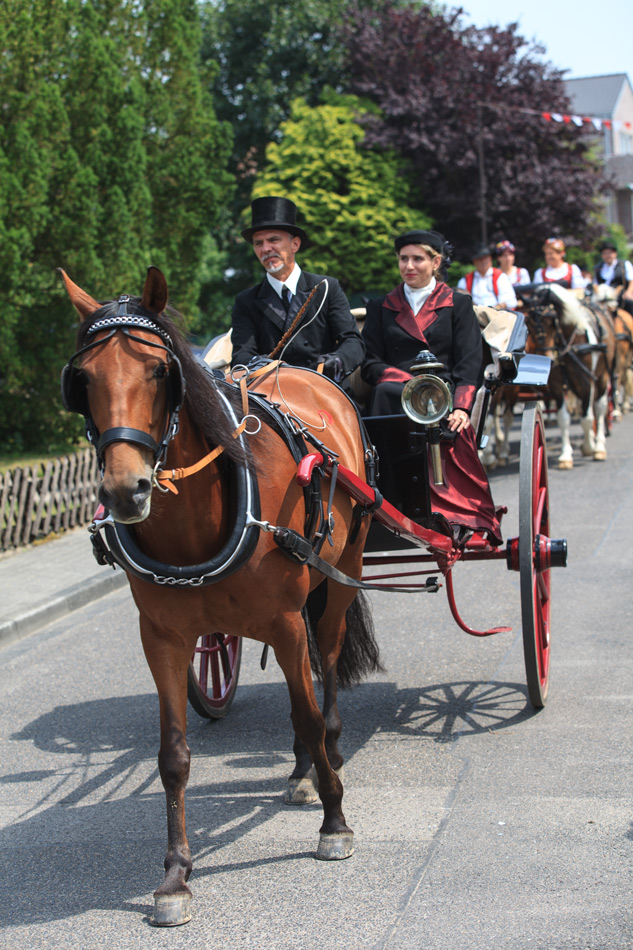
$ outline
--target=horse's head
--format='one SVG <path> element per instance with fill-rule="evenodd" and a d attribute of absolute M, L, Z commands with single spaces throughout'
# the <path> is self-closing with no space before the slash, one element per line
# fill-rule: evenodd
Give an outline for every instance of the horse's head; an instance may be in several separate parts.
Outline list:
<path fill-rule="evenodd" d="M 538 353 L 549 355 L 556 349 L 557 328 L 558 314 L 552 294 L 550 284 L 532 285 L 530 295 L 523 297 L 525 320 L 529 335 Z"/>
<path fill-rule="evenodd" d="M 182 372 L 169 335 L 158 320 L 167 305 L 167 285 L 163 275 L 156 267 L 150 267 L 141 299 L 121 295 L 117 301 L 102 305 L 84 292 L 61 271 L 70 298 L 81 318 L 78 339 L 79 349 L 64 369 L 62 377 L 62 398 L 66 408 L 84 414 L 89 435 L 95 446 L 104 472 L 98 497 L 117 522 L 135 523 L 149 516 L 154 470 L 164 457 L 168 442 L 177 429 L 177 416 L 184 394 Z"/>
<path fill-rule="evenodd" d="M 537 352 L 552 356 L 567 347 L 569 340 L 578 334 L 587 333 L 587 311 L 575 293 L 555 282 L 549 282 L 536 287 L 531 302 L 525 311 L 528 330 L 537 345 Z"/>

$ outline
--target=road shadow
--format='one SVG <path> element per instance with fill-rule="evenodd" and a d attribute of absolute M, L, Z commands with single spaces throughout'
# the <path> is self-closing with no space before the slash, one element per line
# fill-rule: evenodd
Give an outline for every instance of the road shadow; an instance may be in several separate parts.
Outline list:
<path fill-rule="evenodd" d="M 19 771 L 0 779 L 19 804 L 19 784 L 28 784 L 31 806 L 0 832 L 5 870 L 0 883 L 0 901 L 5 926 L 20 926 L 69 918 L 95 909 L 150 914 L 146 894 L 160 883 L 166 840 L 165 803 L 155 764 L 158 745 L 158 707 L 154 693 L 58 706 L 9 736 L 11 743 L 25 743 L 25 756 L 31 764 L 34 746 L 44 767 Z M 292 768 L 292 733 L 286 687 L 282 682 L 242 686 L 227 719 L 210 723 L 190 712 L 189 742 L 193 753 L 192 773 L 187 793 L 187 817 L 195 877 L 271 864 L 313 858 L 305 848 L 305 837 L 296 848 L 291 836 L 284 840 L 285 853 L 236 863 L 213 862 L 213 853 L 234 844 L 283 812 L 290 828 L 297 811 L 282 802 L 286 778 Z M 393 682 L 369 682 L 341 695 L 343 723 L 342 751 L 348 761 L 378 733 L 397 733 L 446 744 L 464 736 L 506 728 L 529 717 L 523 685 L 458 682 L 400 690 Z M 320 818 L 320 806 L 312 806 L 315 848 Z M 33 785 L 41 790 L 33 797 Z"/>

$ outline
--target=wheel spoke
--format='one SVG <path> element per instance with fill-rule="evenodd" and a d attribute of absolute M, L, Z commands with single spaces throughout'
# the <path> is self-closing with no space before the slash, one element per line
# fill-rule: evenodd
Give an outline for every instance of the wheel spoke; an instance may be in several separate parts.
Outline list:
<path fill-rule="evenodd" d="M 188 672 L 188 697 L 191 704 L 200 715 L 206 718 L 217 719 L 223 717 L 232 703 L 236 688 L 241 658 L 241 638 L 234 636 L 226 636 L 220 633 L 202 636 L 196 647 Z M 199 654 L 200 662 L 195 659 Z"/>

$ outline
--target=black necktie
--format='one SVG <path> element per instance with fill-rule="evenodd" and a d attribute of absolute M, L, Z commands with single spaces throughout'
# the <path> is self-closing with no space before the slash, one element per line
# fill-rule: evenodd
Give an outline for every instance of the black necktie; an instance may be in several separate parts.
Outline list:
<path fill-rule="evenodd" d="M 287 316 L 289 312 L 290 302 L 290 292 L 288 287 L 284 285 L 282 288 L 281 297 L 286 314 Z"/>

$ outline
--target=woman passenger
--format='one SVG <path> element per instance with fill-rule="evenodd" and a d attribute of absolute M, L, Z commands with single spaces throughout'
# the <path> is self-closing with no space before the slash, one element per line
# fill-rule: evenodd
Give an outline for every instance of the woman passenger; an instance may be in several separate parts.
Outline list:
<path fill-rule="evenodd" d="M 362 335 L 367 349 L 361 368 L 361 378 L 372 387 L 367 415 L 403 414 L 400 397 L 405 384 L 412 376 L 411 369 L 420 350 L 429 350 L 445 367 L 437 374 L 444 378 L 452 391 L 453 407 L 445 421 L 447 429 L 457 437 L 449 441 L 442 441 L 441 448 L 445 486 L 434 486 L 431 479 L 432 506 L 454 524 L 487 531 L 493 540 L 500 542 L 500 531 L 485 472 L 479 460 L 470 416 L 483 375 L 482 337 L 470 296 L 453 290 L 442 279 L 441 268 L 448 263 L 449 245 L 438 231 L 410 231 L 396 238 L 394 244 L 402 282 L 383 298 L 369 301 Z"/>
<path fill-rule="evenodd" d="M 516 249 L 513 243 L 508 240 L 504 240 L 497 243 L 495 247 L 495 252 L 501 271 L 507 275 L 513 286 L 530 283 L 530 276 L 528 270 L 515 265 L 515 257 Z"/>
<path fill-rule="evenodd" d="M 587 282 L 577 265 L 567 263 L 565 259 L 566 251 L 564 242 L 559 238 L 548 238 L 545 242 L 543 248 L 545 260 L 545 267 L 537 269 L 534 276 L 534 283 L 559 282 L 569 289 L 577 289 L 584 288 Z"/>

